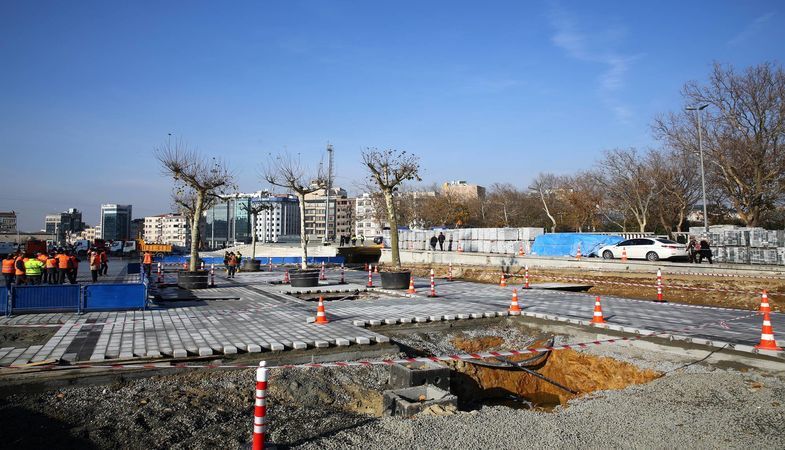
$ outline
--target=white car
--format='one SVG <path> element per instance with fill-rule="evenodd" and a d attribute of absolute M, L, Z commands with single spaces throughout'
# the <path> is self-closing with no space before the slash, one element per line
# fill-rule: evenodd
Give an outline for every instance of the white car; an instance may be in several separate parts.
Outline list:
<path fill-rule="evenodd" d="M 651 261 L 656 261 L 662 259 L 688 259 L 688 254 L 685 245 L 668 239 L 658 238 L 635 238 L 623 241 L 617 244 L 603 247 L 596 253 L 604 259 L 608 260 L 616 258 L 621 258 L 624 250 L 626 250 L 627 258 L 632 259 L 645 259 Z"/>

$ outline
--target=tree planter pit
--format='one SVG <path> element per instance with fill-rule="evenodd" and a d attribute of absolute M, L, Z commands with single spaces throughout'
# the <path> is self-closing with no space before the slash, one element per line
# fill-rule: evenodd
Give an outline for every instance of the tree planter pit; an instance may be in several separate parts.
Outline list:
<path fill-rule="evenodd" d="M 380 272 L 382 288 L 387 289 L 408 289 L 411 276 L 411 271 L 407 270 L 406 271 L 394 272 L 388 272 L 384 271 Z"/>
<path fill-rule="evenodd" d="M 290 283 L 291 287 L 313 287 L 318 286 L 319 281 L 320 269 L 298 269 L 296 270 L 290 270 L 289 273 Z"/>
<path fill-rule="evenodd" d="M 178 276 L 177 283 L 178 287 L 185 289 L 204 289 L 209 287 L 209 271 L 205 270 L 199 270 L 192 272 L 186 270 L 178 271 Z"/>

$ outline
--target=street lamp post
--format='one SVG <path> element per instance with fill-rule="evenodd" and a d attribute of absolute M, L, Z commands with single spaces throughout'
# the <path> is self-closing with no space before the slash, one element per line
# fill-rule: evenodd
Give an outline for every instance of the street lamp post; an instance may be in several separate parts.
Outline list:
<path fill-rule="evenodd" d="M 686 107 L 686 111 L 695 111 L 697 116 L 698 124 L 699 150 L 702 186 L 703 209 L 704 227 L 704 231 L 707 235 L 709 231 L 706 200 L 706 185 L 705 180 L 704 159 L 702 147 L 702 136 L 701 115 L 701 111 L 708 107 L 708 103 L 698 107 Z"/>

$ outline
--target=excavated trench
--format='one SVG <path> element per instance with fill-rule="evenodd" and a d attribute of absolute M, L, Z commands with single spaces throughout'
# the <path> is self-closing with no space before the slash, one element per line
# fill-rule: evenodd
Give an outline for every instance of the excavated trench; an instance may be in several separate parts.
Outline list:
<path fill-rule="evenodd" d="M 493 358 L 471 361 L 452 361 L 447 363 L 451 370 L 450 392 L 458 396 L 458 405 L 460 410 L 474 410 L 486 405 L 502 405 L 515 408 L 551 411 L 557 406 L 566 407 L 570 400 L 603 390 L 621 390 L 631 385 L 647 383 L 663 375 L 659 372 L 639 368 L 632 364 L 614 359 L 571 350 L 559 350 L 548 352 L 503 358 Z M 534 333 L 533 329 L 519 328 L 511 336 L 509 327 L 499 325 L 469 332 L 419 333 L 417 339 L 451 348 L 460 353 L 471 353 L 519 348 L 521 340 L 526 340 L 522 333 Z M 545 337 L 541 334 L 536 338 L 529 334 L 527 348 L 538 348 L 552 344 L 552 336 Z M 422 356 L 424 347 L 411 342 L 405 344 L 411 356 Z M 523 368 L 516 367 L 513 362 L 519 363 Z"/>

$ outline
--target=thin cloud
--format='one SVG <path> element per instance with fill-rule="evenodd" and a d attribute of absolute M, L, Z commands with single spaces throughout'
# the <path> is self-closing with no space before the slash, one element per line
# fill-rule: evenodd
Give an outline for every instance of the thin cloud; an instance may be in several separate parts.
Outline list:
<path fill-rule="evenodd" d="M 604 28 L 595 32 L 584 32 L 574 17 L 562 7 L 555 3 L 551 5 L 548 17 L 555 32 L 551 39 L 552 43 L 557 47 L 562 49 L 571 58 L 581 61 L 603 65 L 605 69 L 598 79 L 598 89 L 602 100 L 621 122 L 628 122 L 632 114 L 629 108 L 623 104 L 618 97 L 618 93 L 625 85 L 626 75 L 632 64 L 640 55 L 631 56 L 620 54 L 616 49 L 625 35 L 624 30 L 617 28 Z"/>
<path fill-rule="evenodd" d="M 727 42 L 729 46 L 735 46 L 740 44 L 747 40 L 757 33 L 775 14 L 774 12 L 769 12 L 769 13 L 759 16 L 750 23 L 740 32 Z"/>

